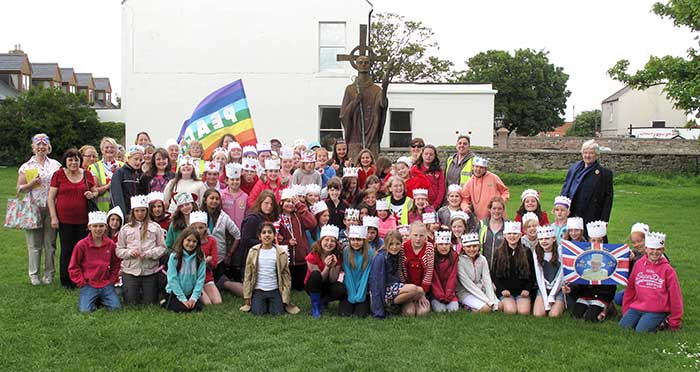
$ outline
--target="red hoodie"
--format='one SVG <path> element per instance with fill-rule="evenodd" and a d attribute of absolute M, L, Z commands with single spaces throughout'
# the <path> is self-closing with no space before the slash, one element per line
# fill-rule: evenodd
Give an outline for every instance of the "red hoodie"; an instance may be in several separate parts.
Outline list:
<path fill-rule="evenodd" d="M 413 198 L 413 190 L 417 188 L 421 188 L 430 190 L 431 187 L 431 183 L 425 175 L 419 171 L 418 171 L 416 167 L 412 167 L 410 170 L 410 176 L 405 182 L 405 193 L 407 197 Z M 391 177 L 393 173 L 389 173 L 382 182 L 386 186 L 388 181 Z M 430 197 L 430 191 L 429 192 L 429 199 Z"/>
<path fill-rule="evenodd" d="M 284 245 L 288 245 L 290 240 L 294 238 L 297 244 L 289 247 L 290 261 L 290 265 L 302 265 L 306 264 L 306 256 L 311 252 L 309 244 L 306 237 L 305 230 L 311 230 L 315 228 L 317 224 L 315 216 L 309 211 L 305 203 L 300 200 L 298 200 L 295 206 L 295 210 L 288 219 L 283 215 L 280 216 L 281 225 L 279 231 L 278 244 Z"/>
<path fill-rule="evenodd" d="M 94 288 L 102 288 L 117 282 L 121 266 L 121 260 L 115 255 L 116 245 L 113 240 L 104 235 L 100 246 L 96 246 L 90 232 L 87 237 L 79 241 L 74 247 L 68 270 L 70 278 L 78 287 L 82 287 L 87 284 Z"/>
<path fill-rule="evenodd" d="M 263 179 L 258 179 L 255 185 L 248 195 L 249 195 L 247 202 L 247 208 L 250 209 L 255 205 L 256 200 L 260 193 L 264 190 L 272 190 L 270 178 L 263 181 Z M 281 179 L 277 179 L 276 183 L 276 187 L 273 193 L 275 194 L 276 200 L 279 204 L 281 196 L 281 190 L 286 187 L 281 186 Z"/>
<path fill-rule="evenodd" d="M 433 278 L 431 284 L 431 293 L 434 299 L 446 304 L 459 301 L 456 295 L 457 269 L 458 255 L 456 251 L 450 249 L 449 255 L 452 255 L 452 264 L 450 264 L 450 260 L 446 258 L 439 262 L 437 252 L 435 255 L 435 259 L 436 263 Z"/>
<path fill-rule="evenodd" d="M 643 312 L 662 312 L 669 313 L 668 320 L 671 329 L 679 329 L 681 325 L 681 320 L 683 313 L 683 300 L 676 273 L 665 257 L 661 257 L 656 263 L 651 262 L 645 255 L 636 262 L 624 293 L 622 314 L 624 314 L 631 308 Z"/>
<path fill-rule="evenodd" d="M 426 294 L 430 291 L 432 280 L 433 282 L 434 262 L 434 252 L 432 243 L 427 242 L 419 252 L 415 253 L 413 249 L 411 240 L 408 240 L 402 244 L 404 252 L 402 266 L 402 275 L 406 282 L 412 284 L 422 287 Z"/>

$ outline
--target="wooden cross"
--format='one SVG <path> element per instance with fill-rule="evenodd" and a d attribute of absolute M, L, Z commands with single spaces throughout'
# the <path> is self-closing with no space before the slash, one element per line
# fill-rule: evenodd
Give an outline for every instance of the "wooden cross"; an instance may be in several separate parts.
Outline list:
<path fill-rule="evenodd" d="M 359 45 L 354 48 L 349 54 L 343 55 L 337 55 L 337 61 L 349 61 L 351 65 L 354 69 L 358 70 L 356 63 L 357 58 L 361 56 L 367 56 L 371 62 L 380 61 L 386 61 L 386 58 L 383 56 L 377 56 L 370 48 L 367 44 L 367 25 L 362 24 L 360 27 L 360 34 Z"/>

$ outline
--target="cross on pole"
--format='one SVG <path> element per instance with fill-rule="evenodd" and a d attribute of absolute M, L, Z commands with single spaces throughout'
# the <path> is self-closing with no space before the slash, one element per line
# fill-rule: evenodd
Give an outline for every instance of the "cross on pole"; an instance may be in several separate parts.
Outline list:
<path fill-rule="evenodd" d="M 348 61 L 354 69 L 358 69 L 356 62 L 357 58 L 361 56 L 367 56 L 371 62 L 380 61 L 386 61 L 386 58 L 382 56 L 377 56 L 370 48 L 367 44 L 367 25 L 362 24 L 360 27 L 359 45 L 352 49 L 352 50 L 349 54 L 341 55 L 342 54 L 337 55 L 337 61 Z"/>

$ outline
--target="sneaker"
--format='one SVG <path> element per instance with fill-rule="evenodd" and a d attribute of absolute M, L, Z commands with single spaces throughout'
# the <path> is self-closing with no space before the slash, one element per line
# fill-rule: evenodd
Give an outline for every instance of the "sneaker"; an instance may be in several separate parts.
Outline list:
<path fill-rule="evenodd" d="M 43 284 L 48 285 L 52 284 L 53 280 L 53 279 L 49 277 L 45 277 L 42 281 Z"/>
<path fill-rule="evenodd" d="M 38 277 L 31 277 L 30 280 L 32 285 L 35 286 L 42 284 Z"/>

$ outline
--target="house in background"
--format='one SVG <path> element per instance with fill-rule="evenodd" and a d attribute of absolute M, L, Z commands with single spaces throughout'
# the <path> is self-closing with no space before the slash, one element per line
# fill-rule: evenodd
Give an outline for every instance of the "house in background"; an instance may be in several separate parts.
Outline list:
<path fill-rule="evenodd" d="M 76 75 L 73 68 L 61 68 L 62 86 L 64 93 L 71 93 L 75 94 L 77 91 L 77 80 Z"/>
<path fill-rule="evenodd" d="M 601 135 L 605 137 L 630 135 L 630 125 L 634 128 L 681 128 L 687 123 L 687 115 L 681 110 L 674 108 L 674 104 L 663 90 L 666 85 L 662 84 L 642 90 L 631 89 L 628 85 L 602 101 L 601 113 Z"/>
<path fill-rule="evenodd" d="M 33 71 L 27 55 L 21 50 L 19 45 L 15 45 L 15 49 L 8 53 L 0 54 L 0 100 L 9 97 L 16 97 L 21 93 L 29 90 L 31 86 L 32 76 Z"/>
<path fill-rule="evenodd" d="M 32 86 L 36 87 L 40 86 L 44 88 L 61 88 L 62 84 L 62 79 L 60 69 L 57 63 L 32 63 L 31 65 L 33 70 L 32 79 Z"/>
<path fill-rule="evenodd" d="M 77 87 L 77 94 L 84 94 L 88 97 L 88 102 L 91 106 L 95 101 L 95 85 L 93 77 L 91 73 L 76 73 Z"/>
<path fill-rule="evenodd" d="M 536 136 L 543 137 L 564 137 L 573 124 L 573 122 L 565 122 L 565 123 L 547 132 L 541 132 Z"/>
<path fill-rule="evenodd" d="M 95 90 L 95 102 L 94 104 L 95 108 L 113 108 L 114 106 L 111 100 L 112 91 L 110 82 L 109 78 L 94 78 Z"/>

